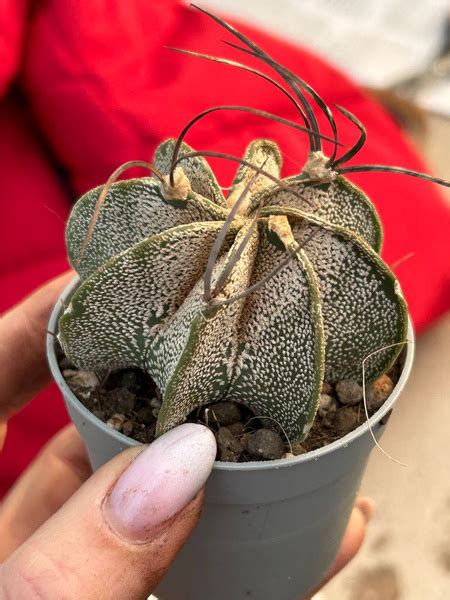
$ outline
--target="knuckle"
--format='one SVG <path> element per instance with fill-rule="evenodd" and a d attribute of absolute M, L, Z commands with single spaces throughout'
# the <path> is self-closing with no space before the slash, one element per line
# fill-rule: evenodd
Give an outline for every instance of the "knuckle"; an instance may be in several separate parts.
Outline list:
<path fill-rule="evenodd" d="M 0 600 L 15 600 L 19 599 L 34 600 L 70 600 L 74 597 L 69 592 L 69 579 L 67 569 L 56 559 L 40 551 L 31 554 L 19 553 L 18 559 L 13 558 L 0 567 Z"/>
<path fill-rule="evenodd" d="M 36 583 L 34 575 L 20 568 L 10 568 L 6 563 L 0 570 L 0 600 L 14 600 L 14 598 L 27 598 L 27 600 L 44 600 L 43 590 Z"/>

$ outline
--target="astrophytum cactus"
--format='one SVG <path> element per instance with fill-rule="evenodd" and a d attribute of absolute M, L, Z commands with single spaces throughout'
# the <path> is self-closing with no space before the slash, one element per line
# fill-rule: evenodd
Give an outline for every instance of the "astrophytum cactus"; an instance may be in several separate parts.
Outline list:
<path fill-rule="evenodd" d="M 311 150 L 300 175 L 280 180 L 281 156 L 275 142 L 264 140 L 252 141 L 241 161 L 238 171 L 228 195 L 224 196 L 204 156 L 222 156 L 211 152 L 195 153 L 181 141 L 195 118 L 178 139 L 164 142 L 157 150 L 153 165 L 137 161 L 118 169 L 106 186 L 89 191 L 75 205 L 66 228 L 69 259 L 82 280 L 59 321 L 59 339 L 67 356 L 82 369 L 99 370 L 140 367 L 151 375 L 164 396 L 157 429 L 159 434 L 182 422 L 196 408 L 225 398 L 248 406 L 256 415 L 268 417 L 281 426 L 291 440 L 302 440 L 313 423 L 323 380 L 331 383 L 346 379 L 361 381 L 364 358 L 366 381 L 372 380 L 389 369 L 399 354 L 407 335 L 407 308 L 395 276 L 379 257 L 383 233 L 375 210 L 368 197 L 342 175 L 353 170 L 404 170 L 387 167 L 344 167 L 366 141 L 363 127 L 348 111 L 339 110 L 361 130 L 358 142 L 338 159 L 339 145 L 332 113 L 309 86 L 220 19 L 212 17 L 247 45 L 246 51 L 274 68 L 294 92 L 282 91 L 298 107 L 310 139 Z M 332 127 L 334 147 L 329 159 L 322 152 L 322 137 L 308 97 L 317 103 Z M 142 165 L 152 169 L 153 176 L 115 182 L 126 167 Z M 196 54 L 201 57 L 237 66 L 272 81 L 267 75 L 235 62 Z"/>

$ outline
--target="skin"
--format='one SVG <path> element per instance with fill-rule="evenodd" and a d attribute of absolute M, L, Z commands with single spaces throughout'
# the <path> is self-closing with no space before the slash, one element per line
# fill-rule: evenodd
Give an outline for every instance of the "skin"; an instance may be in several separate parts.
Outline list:
<path fill-rule="evenodd" d="M 83 442 L 73 426 L 69 425 L 57 434 L 45 447 L 16 483 L 0 506 L 0 600 L 19 597 L 32 599 L 123 598 L 141 600 L 151 593 L 196 525 L 203 501 L 202 491 L 172 519 L 164 535 L 141 544 L 132 543 L 118 536 L 109 526 L 99 508 L 118 479 L 141 451 L 142 447 L 129 449 L 92 474 Z M 7 421 L 50 381 L 44 349 L 45 333 L 50 312 L 62 290 L 73 276 L 72 271 L 48 283 L 0 318 L 0 449 L 7 434 Z M 334 564 L 322 585 L 340 571 L 358 551 L 363 541 L 367 524 L 374 510 L 373 501 L 359 497 L 352 512 L 343 542 Z"/>

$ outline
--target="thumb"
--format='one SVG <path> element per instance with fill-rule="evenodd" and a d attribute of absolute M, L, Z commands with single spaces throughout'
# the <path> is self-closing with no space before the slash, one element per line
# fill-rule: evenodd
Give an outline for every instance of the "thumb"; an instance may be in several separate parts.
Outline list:
<path fill-rule="evenodd" d="M 0 598 L 93 599 L 145 599 L 164 575 L 175 556 L 191 533 L 199 517 L 203 496 L 202 489 L 211 471 L 216 453 L 215 437 L 205 426 L 185 423 L 159 438 L 147 448 L 138 447 L 127 450 L 100 469 L 72 496 L 70 500 L 3 564 L 0 570 Z"/>

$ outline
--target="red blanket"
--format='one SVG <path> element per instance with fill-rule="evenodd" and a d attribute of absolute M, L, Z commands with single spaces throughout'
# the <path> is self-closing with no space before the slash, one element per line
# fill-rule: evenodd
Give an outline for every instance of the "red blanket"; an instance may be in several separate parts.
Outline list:
<path fill-rule="evenodd" d="M 132 159 L 150 159 L 156 144 L 169 136 L 176 136 L 184 124 L 201 109 L 220 104 L 239 104 L 257 107 L 290 118 L 296 117 L 292 106 L 279 92 L 254 76 L 227 67 L 171 53 L 164 45 L 172 45 L 237 58 L 236 53 L 219 42 L 223 38 L 231 38 L 203 15 L 172 0 L 157 3 L 146 0 L 49 0 L 43 1 L 5 0 L 0 18 L 0 177 L 2 193 L 0 203 L 0 310 L 6 309 L 43 281 L 65 269 L 64 222 L 73 197 L 101 182 L 122 162 Z M 415 255 L 396 270 L 404 290 L 416 328 L 420 331 L 450 306 L 449 210 L 434 185 L 395 175 L 373 174 L 351 178 L 367 191 L 378 207 L 385 227 L 384 258 L 391 264 L 412 251 Z M 369 140 L 358 161 L 403 165 L 417 170 L 425 168 L 404 135 L 383 109 L 344 76 L 308 52 L 249 28 L 242 27 L 258 44 L 317 88 L 327 102 L 344 105 L 366 123 Z M 278 140 L 285 155 L 284 175 L 298 172 L 304 162 L 307 145 L 306 137 L 284 126 L 238 113 L 225 112 L 207 117 L 193 129 L 186 140 L 197 149 L 219 150 L 241 155 L 251 138 L 266 136 Z M 44 442 L 68 418 L 54 386 L 40 395 L 24 412 L 12 420 L 6 447 L 0 460 L 0 491 L 7 488 Z M 216 160 L 214 166 L 223 185 L 229 182 L 236 165 Z M 354 129 L 342 120 L 338 121 L 342 141 L 349 143 L 357 137 Z"/>

